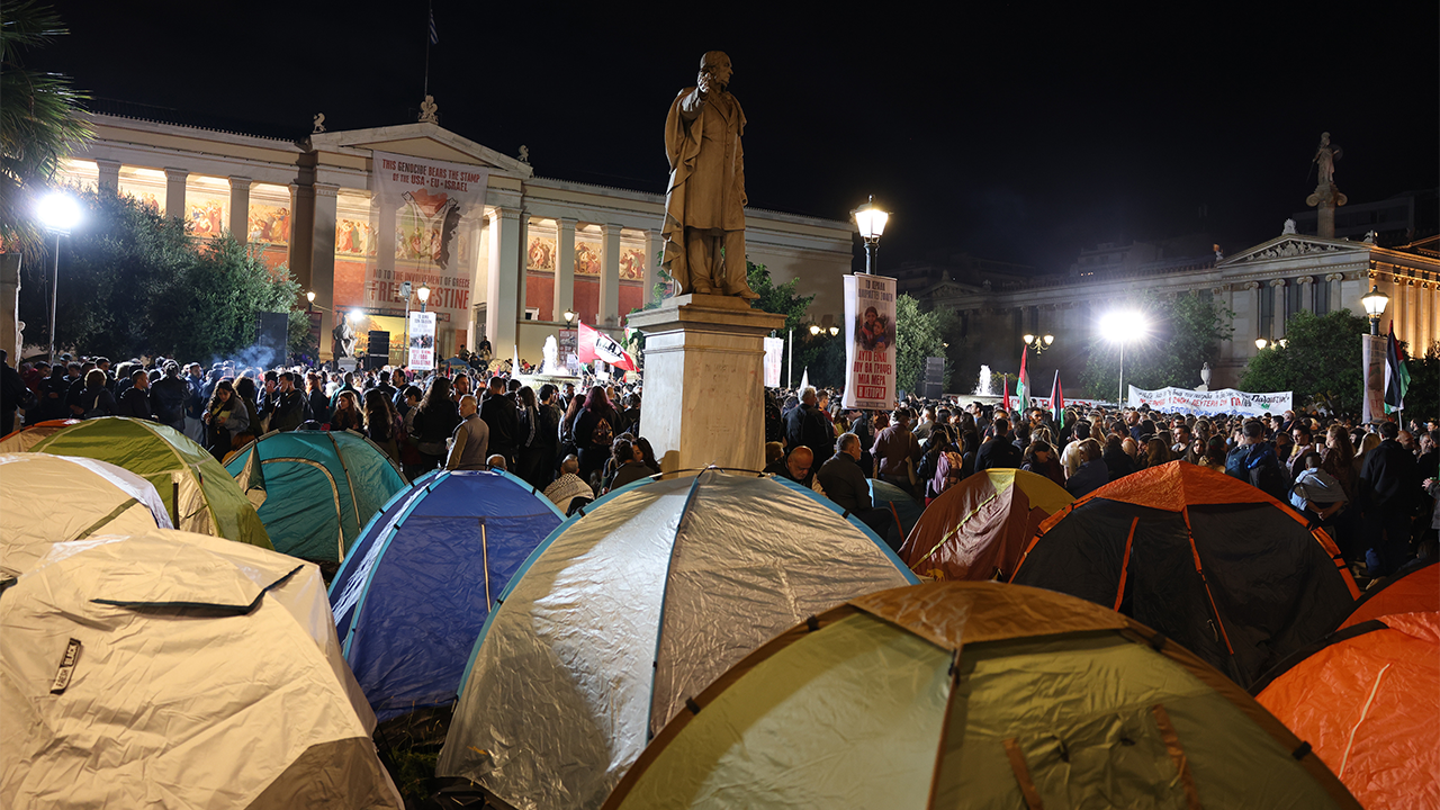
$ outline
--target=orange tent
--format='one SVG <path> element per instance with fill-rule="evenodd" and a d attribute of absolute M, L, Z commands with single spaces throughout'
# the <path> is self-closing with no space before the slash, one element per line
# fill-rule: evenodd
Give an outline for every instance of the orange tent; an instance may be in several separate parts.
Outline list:
<path fill-rule="evenodd" d="M 41 441 L 63 428 L 78 423 L 83 420 L 73 419 L 59 419 L 43 421 L 10 433 L 0 438 L 0 453 L 27 452 Z"/>
<path fill-rule="evenodd" d="M 1002 468 L 983 471 L 970 476 L 946 491 L 927 507 L 897 554 L 917 575 L 942 580 L 1007 580 L 1014 571 L 1022 550 L 1044 520 L 1074 501 L 1070 494 L 1044 476 L 1016 469 Z"/>
<path fill-rule="evenodd" d="M 1357 624 L 1334 634 L 1318 650 L 1260 689 L 1257 700 L 1305 741 L 1365 807 L 1403 810 L 1440 807 L 1440 614 L 1432 611 L 1389 615 Z"/>
<path fill-rule="evenodd" d="M 1440 612 L 1440 561 L 1431 560 L 1428 564 L 1405 570 L 1385 579 L 1367 591 L 1361 599 L 1357 601 L 1351 614 L 1340 624 L 1338 629 L 1344 629 L 1372 619 L 1387 615 L 1416 612 Z"/>
<path fill-rule="evenodd" d="M 1284 658 L 1322 637 L 1349 613 L 1359 592 L 1334 542 L 1320 529 L 1310 529 L 1298 513 L 1255 487 L 1223 474 L 1177 460 L 1127 476 L 1087 494 L 1045 521 L 1026 550 L 1010 582 L 1055 590 L 1084 598 L 1132 617 L 1173 638 L 1246 688 Z"/>

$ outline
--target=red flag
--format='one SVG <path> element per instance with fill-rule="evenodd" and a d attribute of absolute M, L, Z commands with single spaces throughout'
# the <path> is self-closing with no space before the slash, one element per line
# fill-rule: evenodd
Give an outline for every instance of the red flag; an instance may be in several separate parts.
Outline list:
<path fill-rule="evenodd" d="M 1058 368 L 1055 375 L 1050 402 L 1050 406 L 1052 413 L 1052 418 L 1058 428 L 1064 428 L 1064 404 L 1063 395 Z"/>
<path fill-rule="evenodd" d="M 582 363 L 600 360 L 616 368 L 632 371 L 638 370 L 634 361 L 619 342 L 607 335 L 581 322 L 579 326 L 578 345 L 578 358 Z"/>
<path fill-rule="evenodd" d="M 1011 409 L 1011 398 L 1008 386 L 1008 378 L 1002 375 L 1003 397 L 1001 406 L 1007 416 L 1007 418 Z"/>
<path fill-rule="evenodd" d="M 1027 360 L 1028 352 L 1026 347 L 1022 347 L 1022 358 L 1019 375 L 1017 379 L 1016 397 L 1018 407 L 1023 411 L 1029 410 L 1033 393 L 1031 387 L 1027 369 Z"/>

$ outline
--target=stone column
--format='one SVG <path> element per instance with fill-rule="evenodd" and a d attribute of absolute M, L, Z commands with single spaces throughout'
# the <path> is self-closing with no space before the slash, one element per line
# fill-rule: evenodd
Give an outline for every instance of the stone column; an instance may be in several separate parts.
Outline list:
<path fill-rule="evenodd" d="M 651 440 L 665 472 L 713 465 L 758 471 L 764 463 L 763 384 L 763 338 L 772 330 L 783 328 L 784 317 L 751 309 L 743 298 L 688 293 L 669 299 L 663 307 L 631 315 L 629 323 L 646 334 L 646 436 Z"/>
<path fill-rule="evenodd" d="M 186 197 L 186 182 L 189 174 L 187 170 L 166 167 L 164 171 L 166 178 L 166 192 L 165 215 L 171 218 L 185 219 L 186 213 L 185 201 Z"/>
<path fill-rule="evenodd" d="M 603 224 L 602 229 L 602 270 L 597 317 L 597 323 L 614 329 L 619 326 L 618 297 L 619 279 L 620 240 L 621 226 L 613 224 Z"/>
<path fill-rule="evenodd" d="M 229 228 L 233 236 L 242 243 L 248 242 L 248 216 L 250 187 L 252 182 L 250 178 L 231 175 L 229 179 L 231 187 Z"/>
<path fill-rule="evenodd" d="M 1302 276 L 1295 281 L 1301 286 L 1300 297 L 1300 307 L 1301 311 L 1314 313 L 1314 277 L 1308 276 Z"/>
<path fill-rule="evenodd" d="M 519 222 L 520 226 L 518 235 L 520 249 L 517 294 L 518 303 L 517 312 L 517 318 L 522 322 L 525 317 L 525 312 L 528 306 L 528 255 L 530 216 L 522 215 Z"/>
<path fill-rule="evenodd" d="M 654 303 L 655 294 L 654 289 L 658 281 L 657 269 L 660 263 L 660 253 L 663 248 L 663 238 L 659 231 L 651 229 L 645 231 L 645 256 L 643 281 L 644 289 L 642 300 L 644 304 Z"/>
<path fill-rule="evenodd" d="M 18 367 L 20 360 L 20 350 L 23 338 L 20 330 L 18 308 L 21 285 L 20 271 L 22 262 L 22 254 L 18 252 L 0 253 L 0 348 L 8 352 L 11 364 Z M 14 430 L 14 425 L 0 425 L 0 431 L 8 433 Z"/>
<path fill-rule="evenodd" d="M 311 194 L 312 214 L 309 231 L 310 241 L 309 259 L 310 273 L 309 289 L 316 292 L 315 308 L 321 312 L 320 341 L 320 357 L 321 361 L 333 359 L 331 332 L 338 320 L 344 314 L 335 312 L 334 285 L 334 261 L 338 186 L 316 183 L 309 190 Z M 306 189 L 302 187 L 302 195 Z"/>
<path fill-rule="evenodd" d="M 1243 284 L 1243 289 L 1254 291 L 1250 297 L 1254 307 L 1254 315 L 1252 319 L 1253 331 L 1252 342 L 1255 338 L 1262 337 L 1267 338 L 1271 337 L 1261 332 L 1263 320 L 1263 294 L 1260 283 L 1252 280 Z M 1247 351 L 1247 356 L 1253 352 Z M 1253 342 L 1250 346 L 1253 350 Z"/>
<path fill-rule="evenodd" d="M 494 359 L 511 359 L 516 343 L 518 309 L 520 300 L 518 290 L 520 260 L 522 253 L 520 242 L 520 226 L 521 212 L 517 209 L 494 208 L 490 213 L 490 236 L 486 302 L 487 310 L 486 337 L 491 343 Z"/>
<path fill-rule="evenodd" d="M 1329 302 L 1328 311 L 1333 312 L 1345 307 L 1341 304 L 1341 292 L 1343 277 L 1343 273 L 1332 273 L 1324 276 L 1324 281 L 1329 287 L 1328 293 L 1329 297 Z"/>
<path fill-rule="evenodd" d="M 1272 289 L 1271 295 L 1272 303 L 1272 336 L 1277 340 L 1284 337 L 1286 332 L 1286 322 L 1288 318 L 1288 298 L 1286 294 L 1286 279 L 1273 279 L 1269 285 Z"/>
<path fill-rule="evenodd" d="M 98 187 L 102 192 L 107 191 L 112 194 L 118 194 L 119 175 L 122 163 L 117 161 L 97 159 L 98 175 Z"/>
<path fill-rule="evenodd" d="M 563 321 L 563 312 L 574 310 L 575 244 L 575 236 L 577 220 L 561 217 L 556 219 L 557 225 L 557 240 L 555 286 L 555 307 L 554 320 Z"/>

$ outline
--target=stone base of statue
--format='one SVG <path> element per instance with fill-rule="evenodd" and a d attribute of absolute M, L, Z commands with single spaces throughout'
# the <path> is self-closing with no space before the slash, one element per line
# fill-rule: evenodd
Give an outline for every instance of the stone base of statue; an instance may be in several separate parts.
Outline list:
<path fill-rule="evenodd" d="M 687 293 L 668 300 L 660 308 L 629 315 L 627 325 L 645 332 L 644 387 L 641 429 L 660 457 L 665 472 L 716 466 L 758 471 L 764 467 L 764 337 L 783 326 L 785 317 L 751 309 L 748 302 L 736 297 Z"/>

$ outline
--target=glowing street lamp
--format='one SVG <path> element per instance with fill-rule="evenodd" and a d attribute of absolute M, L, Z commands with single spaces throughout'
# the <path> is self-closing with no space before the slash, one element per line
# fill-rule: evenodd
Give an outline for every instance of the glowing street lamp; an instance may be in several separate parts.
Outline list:
<path fill-rule="evenodd" d="M 567 309 L 562 315 L 567 326 L 571 325 L 577 316 L 574 311 Z"/>
<path fill-rule="evenodd" d="M 1265 338 L 1259 338 L 1255 340 L 1256 349 L 1263 351 L 1269 343 Z"/>
<path fill-rule="evenodd" d="M 314 301 L 316 296 L 315 292 L 312 290 L 306 292 L 307 304 L 307 313 L 313 312 Z"/>
<path fill-rule="evenodd" d="M 422 283 L 422 286 L 415 292 L 420 301 L 422 306 L 422 313 L 426 312 L 428 300 L 431 294 L 431 290 L 427 285 Z"/>
<path fill-rule="evenodd" d="M 1124 350 L 1126 343 L 1145 336 L 1148 332 L 1149 322 L 1141 312 L 1133 310 L 1116 310 L 1101 317 L 1100 330 L 1103 338 L 1120 346 L 1120 366 L 1119 385 L 1117 395 L 1117 407 L 1122 407 L 1125 400 L 1123 377 Z"/>
<path fill-rule="evenodd" d="M 41 199 L 37 206 L 36 214 L 45 227 L 55 234 L 55 255 L 52 276 L 51 301 L 49 329 L 50 348 L 49 353 L 49 361 L 53 367 L 56 354 L 56 312 L 58 296 L 58 272 L 60 248 L 60 237 L 67 234 L 80 222 L 82 215 L 80 207 L 72 196 L 59 192 L 51 192 Z"/>
<path fill-rule="evenodd" d="M 1379 291 L 1377 286 L 1372 283 L 1372 291 L 1361 299 L 1362 305 L 1370 320 L 1371 336 L 1378 336 L 1379 321 L 1385 310 L 1388 303 L 1389 297 Z"/>
<path fill-rule="evenodd" d="M 866 274 L 873 274 L 878 252 L 878 244 L 889 218 L 889 213 L 874 205 L 872 194 L 866 203 L 852 212 L 866 249 Z"/>
<path fill-rule="evenodd" d="M 809 328 L 809 330 L 812 336 L 818 336 L 822 330 L 820 326 L 812 323 Z"/>
<path fill-rule="evenodd" d="M 832 325 L 829 329 L 829 334 L 833 337 L 838 335 L 839 330 L 837 326 Z"/>
<path fill-rule="evenodd" d="M 1041 354 L 1053 345 L 1055 338 L 1052 334 L 1046 334 L 1042 336 L 1038 336 L 1031 334 L 1027 334 L 1023 336 L 1024 343 L 1033 350 L 1037 356 Z"/>

